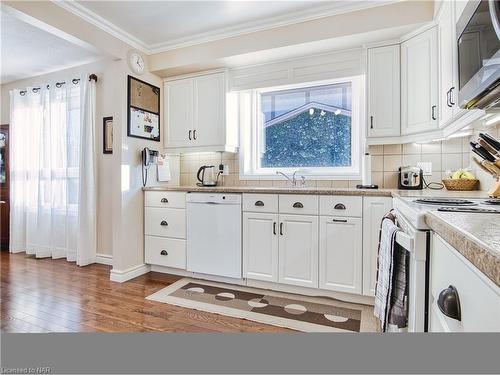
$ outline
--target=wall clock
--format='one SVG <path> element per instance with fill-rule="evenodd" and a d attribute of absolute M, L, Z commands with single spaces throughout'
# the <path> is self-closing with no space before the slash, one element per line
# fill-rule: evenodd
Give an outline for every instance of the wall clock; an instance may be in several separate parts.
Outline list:
<path fill-rule="evenodd" d="M 140 75 L 144 73 L 145 69 L 145 62 L 141 54 L 137 51 L 131 51 L 128 55 L 128 64 L 131 70 L 136 74 Z"/>

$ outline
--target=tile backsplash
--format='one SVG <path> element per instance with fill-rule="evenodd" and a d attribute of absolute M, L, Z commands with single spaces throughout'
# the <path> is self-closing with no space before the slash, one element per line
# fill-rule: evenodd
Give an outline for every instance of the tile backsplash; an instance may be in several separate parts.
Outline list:
<path fill-rule="evenodd" d="M 453 171 L 460 168 L 471 168 L 481 181 L 481 190 L 487 190 L 491 187 L 492 177 L 481 171 L 476 165 L 472 165 L 469 141 L 469 137 L 464 137 L 423 144 L 417 144 L 413 143 L 405 144 L 370 146 L 369 151 L 371 155 L 372 183 L 377 184 L 382 188 L 397 188 L 397 171 L 400 165 L 415 165 L 419 162 L 432 162 L 432 176 L 425 176 L 426 183 L 439 182 L 446 176 L 445 172 L 449 170 Z M 213 165 L 217 167 L 221 162 L 229 165 L 229 176 L 223 176 L 222 184 L 228 186 L 284 186 L 288 183 L 284 179 L 268 180 L 239 180 L 239 155 L 230 153 L 196 153 L 194 154 L 182 154 L 180 160 L 180 185 L 193 185 L 197 182 L 196 173 L 201 165 Z M 315 181 L 309 180 L 306 185 L 314 187 L 326 187 L 343 188 L 354 187 L 362 181 L 357 180 L 319 180 Z M 500 139 L 500 126 L 488 128 L 487 132 Z"/>

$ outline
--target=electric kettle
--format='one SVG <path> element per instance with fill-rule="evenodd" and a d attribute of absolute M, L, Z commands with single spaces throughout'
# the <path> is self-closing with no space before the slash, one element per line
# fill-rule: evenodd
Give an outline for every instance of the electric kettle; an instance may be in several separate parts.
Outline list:
<path fill-rule="evenodd" d="M 196 184 L 199 186 L 216 186 L 217 184 L 217 179 L 215 175 L 215 172 L 213 164 L 212 166 L 201 166 L 198 171 L 197 174 L 197 178 L 199 182 L 199 183 Z"/>

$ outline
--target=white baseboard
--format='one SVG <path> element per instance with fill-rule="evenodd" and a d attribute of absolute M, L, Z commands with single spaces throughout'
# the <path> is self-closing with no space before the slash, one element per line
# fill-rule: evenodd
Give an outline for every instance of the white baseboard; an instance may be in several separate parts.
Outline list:
<path fill-rule="evenodd" d="M 96 254 L 96 263 L 101 264 L 108 265 L 112 265 L 112 255 L 104 254 Z"/>
<path fill-rule="evenodd" d="M 145 264 L 141 264 L 124 270 L 118 270 L 112 269 L 110 272 L 110 280 L 115 282 L 119 282 L 121 283 L 150 272 L 150 266 Z"/>

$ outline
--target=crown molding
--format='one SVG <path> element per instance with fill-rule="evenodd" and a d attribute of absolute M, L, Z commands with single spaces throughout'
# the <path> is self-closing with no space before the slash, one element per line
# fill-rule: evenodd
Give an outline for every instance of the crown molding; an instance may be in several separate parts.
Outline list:
<path fill-rule="evenodd" d="M 237 26 L 222 28 L 208 32 L 200 33 L 159 43 L 148 44 L 117 26 L 111 22 L 91 11 L 75 1 L 63 0 L 51 0 L 57 5 L 72 13 L 144 53 L 149 55 L 206 43 L 246 34 L 295 24 L 347 13 L 400 2 L 405 0 L 377 0 L 355 1 L 341 1 L 330 3 L 326 5 L 309 10 L 292 12 L 260 21 L 260 20 L 243 23 Z"/>
<path fill-rule="evenodd" d="M 138 38 L 137 38 L 99 15 L 91 11 L 75 1 L 65 0 L 50 0 L 55 4 L 79 17 L 124 42 L 144 53 L 149 55 L 151 53 L 148 45 Z"/>

